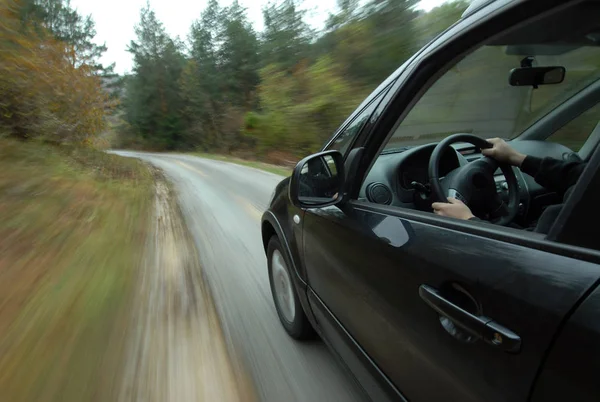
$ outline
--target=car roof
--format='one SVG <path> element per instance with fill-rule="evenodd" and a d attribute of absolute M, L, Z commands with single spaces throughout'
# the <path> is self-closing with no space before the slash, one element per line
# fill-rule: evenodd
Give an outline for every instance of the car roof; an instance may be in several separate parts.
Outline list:
<path fill-rule="evenodd" d="M 495 0 L 473 0 L 467 8 L 463 13 L 461 17 L 461 18 L 465 18 L 473 14 L 480 9 L 484 8 Z"/>

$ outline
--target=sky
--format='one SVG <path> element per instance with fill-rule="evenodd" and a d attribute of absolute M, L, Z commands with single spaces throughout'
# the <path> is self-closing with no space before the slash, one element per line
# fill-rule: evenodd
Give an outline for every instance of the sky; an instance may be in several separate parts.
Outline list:
<path fill-rule="evenodd" d="M 106 65 L 116 62 L 115 71 L 121 74 L 131 71 L 132 65 L 131 55 L 126 50 L 131 40 L 135 39 L 134 26 L 139 20 L 140 9 L 145 5 L 147 0 L 71 0 L 71 5 L 84 15 L 92 15 L 96 25 L 96 42 L 105 43 L 108 48 L 101 61 Z M 182 39 L 186 38 L 193 20 L 198 19 L 209 0 L 148 0 L 155 13 L 164 26 L 168 34 L 174 37 L 178 36 Z M 320 29 L 324 24 L 330 12 L 335 12 L 336 0 L 303 0 L 303 7 L 307 12 L 307 21 L 313 28 Z M 247 16 L 257 31 L 261 31 L 263 27 L 262 8 L 267 4 L 269 0 L 239 0 L 240 4 L 247 8 Z M 421 0 L 418 7 L 427 11 L 445 1 L 443 0 Z M 227 7 L 232 0 L 221 0 L 220 4 Z"/>

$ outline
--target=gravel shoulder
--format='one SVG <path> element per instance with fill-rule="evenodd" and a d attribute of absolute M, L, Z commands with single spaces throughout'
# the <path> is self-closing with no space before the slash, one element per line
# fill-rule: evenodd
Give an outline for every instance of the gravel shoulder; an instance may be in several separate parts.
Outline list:
<path fill-rule="evenodd" d="M 196 249 L 182 218 L 179 208 L 169 187 L 162 175 L 157 174 L 155 204 L 152 235 L 148 242 L 144 263 L 141 267 L 129 334 L 129 345 L 124 368 L 123 384 L 119 397 L 119 401 L 255 401 L 251 382 L 232 360 L 227 348 L 209 289 L 204 280 Z"/>

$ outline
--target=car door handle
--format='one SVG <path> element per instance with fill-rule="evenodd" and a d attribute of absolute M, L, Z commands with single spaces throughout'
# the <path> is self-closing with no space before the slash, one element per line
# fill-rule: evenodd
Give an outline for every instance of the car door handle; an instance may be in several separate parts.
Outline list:
<path fill-rule="evenodd" d="M 428 305 L 441 315 L 449 319 L 462 329 L 477 338 L 482 339 L 491 345 L 507 352 L 516 353 L 520 351 L 521 345 L 521 339 L 518 335 L 487 317 L 475 315 L 467 311 L 443 297 L 438 290 L 427 285 L 421 285 L 419 288 L 419 295 Z"/>

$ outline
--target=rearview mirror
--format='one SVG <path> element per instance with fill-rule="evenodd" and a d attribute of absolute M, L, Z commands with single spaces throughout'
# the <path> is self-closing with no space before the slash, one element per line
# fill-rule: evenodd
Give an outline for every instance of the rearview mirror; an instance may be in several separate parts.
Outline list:
<path fill-rule="evenodd" d="M 315 154 L 301 160 L 296 166 L 293 172 L 289 186 L 289 196 L 293 205 L 302 208 L 307 208 L 322 207 L 337 204 L 343 199 L 344 170 L 343 155 L 338 151 L 327 151 L 321 153 Z"/>
<path fill-rule="evenodd" d="M 515 68 L 511 70 L 509 78 L 509 84 L 512 86 L 532 86 L 535 88 L 539 85 L 558 84 L 564 81 L 565 73 L 565 67 L 555 66 L 553 67 L 527 67 Z"/>

